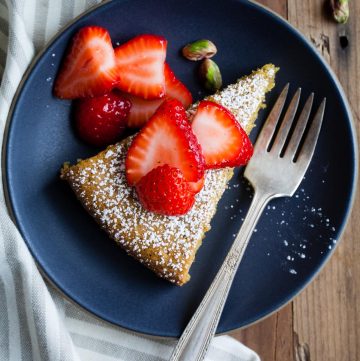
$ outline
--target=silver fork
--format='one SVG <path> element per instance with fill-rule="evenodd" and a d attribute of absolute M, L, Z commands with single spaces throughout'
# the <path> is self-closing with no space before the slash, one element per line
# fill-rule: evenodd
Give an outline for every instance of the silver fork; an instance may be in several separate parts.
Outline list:
<path fill-rule="evenodd" d="M 171 356 L 170 361 L 200 361 L 204 359 L 212 338 L 215 334 L 218 323 L 233 280 L 250 238 L 262 212 L 270 200 L 279 197 L 291 196 L 295 193 L 303 178 L 313 156 L 321 126 L 325 108 L 326 98 L 322 101 L 310 125 L 302 145 L 301 141 L 308 123 L 314 96 L 313 92 L 308 98 L 294 128 L 292 128 L 300 97 L 301 89 L 297 90 L 288 107 L 277 132 L 275 132 L 288 92 L 289 84 L 287 84 L 281 93 L 270 113 L 256 142 L 253 156 L 247 166 L 244 175 L 251 183 L 254 189 L 254 196 L 246 217 L 231 248 L 215 278 L 192 318 L 188 324 Z M 292 134 L 288 135 L 291 128 Z"/>

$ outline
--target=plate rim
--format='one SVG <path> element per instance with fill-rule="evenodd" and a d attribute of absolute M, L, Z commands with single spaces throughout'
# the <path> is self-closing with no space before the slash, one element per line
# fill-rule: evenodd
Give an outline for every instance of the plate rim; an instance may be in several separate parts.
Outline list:
<path fill-rule="evenodd" d="M 59 37 L 69 28 L 81 19 L 103 7 L 115 2 L 111 0 L 105 0 L 100 3 L 96 4 L 74 18 L 63 27 L 51 38 L 43 49 L 33 58 L 25 72 L 16 90 L 10 105 L 8 114 L 5 122 L 1 161 L 4 199 L 10 217 L 19 231 L 41 274 L 51 286 L 55 288 L 64 297 L 73 304 L 79 307 L 87 313 L 111 325 L 138 335 L 145 335 L 157 339 L 176 339 L 177 337 L 152 334 L 129 328 L 120 325 L 102 317 L 91 310 L 68 295 L 62 288 L 46 271 L 37 260 L 33 252 L 28 245 L 23 235 L 21 225 L 17 220 L 13 204 L 9 185 L 8 160 L 8 145 L 12 127 L 12 120 L 18 100 L 27 81 L 37 63 Z M 342 99 L 346 113 L 349 119 L 349 123 L 351 132 L 351 138 L 354 148 L 354 163 L 351 192 L 346 207 L 344 214 L 343 220 L 339 229 L 339 237 L 334 247 L 323 259 L 321 264 L 307 281 L 297 289 L 282 303 L 275 308 L 270 312 L 245 325 L 224 332 L 216 333 L 218 335 L 224 334 L 252 326 L 279 311 L 287 305 L 303 292 L 312 281 L 319 275 L 334 253 L 343 237 L 346 226 L 348 223 L 354 204 L 358 188 L 359 170 L 359 148 L 357 138 L 357 132 L 351 108 L 345 92 L 337 76 L 333 70 L 316 48 L 300 31 L 286 19 L 268 7 L 253 0 L 236 0 L 236 2 L 243 3 L 247 3 L 258 11 L 265 13 L 274 19 L 275 22 L 279 22 L 292 32 L 304 42 L 318 59 L 331 77 Z"/>

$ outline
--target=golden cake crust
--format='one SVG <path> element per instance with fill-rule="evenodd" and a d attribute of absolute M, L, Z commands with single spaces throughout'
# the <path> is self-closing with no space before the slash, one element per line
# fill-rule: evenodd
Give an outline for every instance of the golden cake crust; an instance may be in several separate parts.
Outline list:
<path fill-rule="evenodd" d="M 61 171 L 61 178 L 68 182 L 85 208 L 108 234 L 131 255 L 152 270 L 158 275 L 180 286 L 189 280 L 189 269 L 194 260 L 196 252 L 210 226 L 210 222 L 216 211 L 217 205 L 234 171 L 230 168 L 207 171 L 204 187 L 196 196 L 196 200 L 192 209 L 185 216 L 165 216 L 152 213 L 145 210 L 138 201 L 135 190 L 127 185 L 125 174 L 125 159 L 128 147 L 131 143 L 131 137 L 113 145 L 91 158 L 83 160 L 72 166 L 65 164 Z M 250 132 L 259 110 L 264 104 L 265 93 L 273 87 L 276 69 L 273 65 L 268 64 L 220 92 L 208 98 L 229 108 L 240 122 L 246 131 Z M 196 104 L 188 110 L 190 114 L 195 110 Z"/>

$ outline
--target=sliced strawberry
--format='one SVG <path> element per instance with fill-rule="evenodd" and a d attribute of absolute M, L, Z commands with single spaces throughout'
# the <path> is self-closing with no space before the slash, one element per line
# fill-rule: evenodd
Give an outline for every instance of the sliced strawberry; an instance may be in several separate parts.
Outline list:
<path fill-rule="evenodd" d="M 177 78 L 172 70 L 169 65 L 165 62 L 165 75 L 166 93 L 166 97 L 174 98 L 182 102 L 183 106 L 187 108 L 192 104 L 193 100 L 192 95 L 185 85 Z"/>
<path fill-rule="evenodd" d="M 185 179 L 183 173 L 177 168 L 176 168 L 166 164 L 155 168 L 148 173 L 136 184 L 136 188 L 139 199 L 144 208 L 150 211 L 160 214 L 174 216 L 186 214 L 192 207 L 195 201 L 194 193 L 190 189 L 189 184 Z"/>
<path fill-rule="evenodd" d="M 165 62 L 167 42 L 165 38 L 156 35 L 144 35 L 140 35 L 123 44 L 115 49 L 116 63 L 119 80 L 117 87 L 123 91 L 147 99 L 164 98 L 165 92 L 164 61 Z"/>
<path fill-rule="evenodd" d="M 74 37 L 67 54 L 64 59 L 54 85 L 54 92 L 56 96 L 60 98 L 71 99 L 83 97 L 91 97 L 103 95 L 111 90 L 117 81 L 117 74 L 115 66 L 115 57 L 109 33 L 103 28 L 96 26 L 89 26 L 81 29 Z"/>
<path fill-rule="evenodd" d="M 154 113 L 157 109 L 162 103 L 163 99 L 146 100 L 142 98 L 129 94 L 124 93 L 124 96 L 128 98 L 132 104 L 131 111 L 128 120 L 128 127 L 141 128 Z M 171 69 L 169 65 L 165 62 L 165 70 L 166 98 L 173 98 L 178 100 L 182 102 L 183 105 L 186 109 L 192 102 L 192 96 L 190 92 L 182 82 L 178 79 L 176 77 L 174 73 Z"/>
<path fill-rule="evenodd" d="M 204 185 L 205 181 L 205 174 L 201 179 L 196 182 L 188 182 L 190 188 L 193 193 L 196 194 L 200 192 Z"/>
<path fill-rule="evenodd" d="M 201 146 L 205 160 L 207 169 L 215 168 L 232 167 L 238 166 L 246 164 L 253 154 L 253 147 L 250 139 L 230 111 L 218 104 L 210 101 L 201 101 L 193 120 L 192 125 L 193 131 L 197 138 Z"/>
<path fill-rule="evenodd" d="M 125 163 L 127 180 L 130 185 L 134 185 L 145 175 L 155 167 L 165 164 L 175 167 L 181 170 L 184 176 L 187 181 L 198 181 L 204 174 L 204 161 L 201 149 L 188 121 L 185 110 L 181 103 L 177 100 L 166 100 L 135 137 L 128 151 Z"/>
<path fill-rule="evenodd" d="M 150 118 L 154 114 L 158 107 L 162 104 L 164 100 L 162 99 L 146 100 L 137 96 L 125 93 L 121 94 L 130 101 L 132 105 L 131 110 L 128 117 L 128 127 L 137 128 L 141 128 Z"/>

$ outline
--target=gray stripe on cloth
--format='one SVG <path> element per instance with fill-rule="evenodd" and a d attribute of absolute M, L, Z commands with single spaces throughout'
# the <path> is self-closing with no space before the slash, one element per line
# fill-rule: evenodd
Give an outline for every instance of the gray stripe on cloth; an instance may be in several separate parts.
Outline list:
<path fill-rule="evenodd" d="M 100 340 L 90 337 L 85 336 L 75 333 L 71 333 L 72 339 L 75 345 L 81 348 L 99 353 L 122 360 L 131 361 L 138 361 L 142 360 L 151 361 L 166 361 L 166 359 L 148 354 L 146 353 L 125 347 L 112 343 L 106 341 Z"/>
<path fill-rule="evenodd" d="M 9 27 L 9 39 L 12 39 L 9 42 L 9 52 L 14 58 L 21 72 L 25 71 L 29 62 L 31 55 L 25 53 L 21 40 L 16 34 L 16 29 L 13 28 L 17 25 L 19 20 L 15 21 L 15 19 L 19 19 L 19 18 L 24 16 L 23 12 L 24 8 L 24 0 L 18 0 L 14 1 L 11 1 L 12 6 L 9 7 L 12 12 L 12 15 L 10 21 L 12 20 L 16 23 Z"/>
<path fill-rule="evenodd" d="M 72 304 L 67 302 L 65 305 L 65 313 L 66 317 L 72 318 L 77 320 L 84 321 L 84 315 L 80 314 L 77 307 L 75 307 Z M 86 322 L 97 326 L 101 326 L 103 324 L 97 318 L 88 316 L 86 319 Z M 85 313 L 88 311 L 84 311 Z"/>
<path fill-rule="evenodd" d="M 12 28 L 10 28 L 10 32 L 9 37 L 13 40 L 9 42 L 9 49 L 10 53 L 15 59 L 18 65 L 19 69 L 23 72 L 25 71 L 28 65 L 27 57 L 21 44 L 21 43 L 18 38 L 14 32 Z"/>
<path fill-rule="evenodd" d="M 1 329 L 0 338 L 0 347 L 1 353 L 0 357 L 4 360 L 9 360 L 10 356 L 9 355 L 9 327 L 10 329 L 8 322 L 9 322 L 7 314 L 7 302 L 6 298 L 5 287 L 1 278 L 0 279 L 0 331 Z"/>
<path fill-rule="evenodd" d="M 8 77 L 8 74 L 4 72 L 1 85 L 0 90 L 5 100 L 10 104 L 11 104 L 12 98 L 15 91 L 15 90 L 13 86 Z"/>
<path fill-rule="evenodd" d="M 4 6 L 4 7 L 8 7 L 7 6 L 6 0 L 0 0 L 0 4 Z"/>
<path fill-rule="evenodd" d="M 21 11 L 18 11 L 23 8 L 23 1 L 25 0 L 9 0 L 8 2 L 12 5 L 9 7 L 8 7 L 10 10 L 11 6 L 12 6 L 14 11 L 15 10 L 18 13 L 23 15 Z M 5 0 L 5 4 L 6 2 L 6 0 Z"/>
<path fill-rule="evenodd" d="M 51 360 L 50 355 L 48 347 L 47 336 L 46 322 L 47 318 L 45 312 L 46 311 L 45 304 L 45 290 L 43 286 L 37 285 L 38 286 L 33 288 L 32 297 L 31 296 L 32 309 L 37 310 L 34 314 L 34 322 L 37 328 L 37 336 L 39 349 L 39 353 L 41 356 L 41 360 Z M 39 280 L 35 273 L 33 275 L 33 284 L 36 284 Z"/>
<path fill-rule="evenodd" d="M 117 327 L 106 323 L 104 321 L 92 316 L 88 311 L 79 310 L 77 305 L 75 308 L 74 305 L 66 301 L 65 308 L 65 316 L 72 319 L 88 323 L 97 326 L 117 329 Z M 167 346 L 173 346 L 173 340 L 164 339 L 160 338 L 153 339 L 157 344 Z M 131 334 L 133 332 L 126 330 L 121 331 L 126 332 Z M 145 337 L 146 338 L 151 339 L 150 335 Z M 138 337 L 142 337 L 142 335 L 135 335 Z"/>
<path fill-rule="evenodd" d="M 23 266 L 17 261 L 18 253 L 18 249 L 15 242 L 5 242 L 5 246 L 6 258 L 13 276 L 14 280 L 14 284 L 16 291 L 16 302 L 19 320 L 21 325 L 20 330 L 20 341 L 22 350 L 31 350 L 31 335 L 27 317 L 26 308 L 23 300 L 26 300 L 24 289 L 22 269 Z M 23 360 L 26 360 L 28 356 L 22 353 Z"/>
<path fill-rule="evenodd" d="M 60 26 L 62 27 L 66 25 L 69 21 L 69 19 L 72 19 L 74 10 L 74 1 L 73 1 L 61 0 L 62 4 L 61 9 L 60 22 Z"/>
<path fill-rule="evenodd" d="M 0 46 L 0 64 L 3 68 L 5 67 L 6 57 L 6 53 Z"/>
<path fill-rule="evenodd" d="M 93 6 L 99 3 L 99 1 L 97 0 L 86 0 L 86 8 L 88 8 L 88 9 Z"/>
<path fill-rule="evenodd" d="M 62 327 L 60 329 L 60 336 L 59 345 L 58 347 L 60 351 L 59 360 L 62 361 L 74 361 L 74 352 L 71 353 L 67 351 L 69 347 L 69 343 L 70 335 L 66 332 L 68 332 L 66 328 Z"/>
<path fill-rule="evenodd" d="M 105 327 L 109 328 L 110 327 L 115 329 L 118 327 L 111 325 L 110 325 L 99 319 L 91 315 L 86 311 L 80 310 L 79 311 L 77 305 L 75 308 L 73 304 L 66 302 L 65 307 L 65 313 L 66 317 L 73 319 L 91 324 L 95 326 Z M 172 345 L 173 341 L 173 340 L 162 339 L 160 338 L 155 340 L 154 341 L 159 344 L 167 346 Z M 133 332 L 125 330 L 123 332 L 131 333 Z M 140 335 L 136 335 L 141 337 L 143 337 Z"/>
<path fill-rule="evenodd" d="M 8 36 L 8 21 L 0 17 L 0 32 L 1 32 L 6 36 Z"/>
<path fill-rule="evenodd" d="M 37 1 L 36 4 L 36 15 L 34 32 L 33 36 L 34 38 L 34 43 L 37 50 L 39 50 L 44 47 L 44 46 L 46 42 L 46 25 L 48 14 L 48 8 L 49 4 L 47 0 L 43 1 Z"/>

